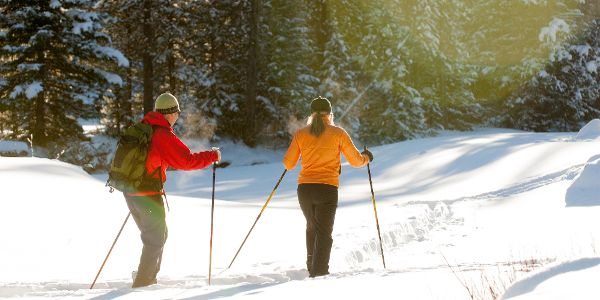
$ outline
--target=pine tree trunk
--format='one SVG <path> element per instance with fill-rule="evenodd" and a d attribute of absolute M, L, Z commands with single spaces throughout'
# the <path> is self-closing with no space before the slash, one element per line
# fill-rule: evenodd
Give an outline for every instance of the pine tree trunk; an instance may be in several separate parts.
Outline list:
<path fill-rule="evenodd" d="M 117 136 L 120 134 L 122 125 L 122 105 L 120 105 L 124 102 L 123 100 L 120 96 L 122 95 L 121 89 L 119 89 L 119 93 L 120 92 L 115 100 L 116 104 L 114 108 L 115 110 L 114 119 L 115 117 L 115 122 L 113 126 L 111 126 L 112 130 L 109 126 L 109 131 L 108 133 L 112 135 Z"/>
<path fill-rule="evenodd" d="M 36 98 L 34 104 L 34 109 L 35 121 L 33 130 L 32 135 L 33 145 L 37 147 L 43 147 L 47 146 L 47 142 L 45 131 L 45 109 L 44 92 L 40 92 Z"/>
<path fill-rule="evenodd" d="M 177 92 L 177 88 L 176 83 L 177 85 L 176 76 L 176 69 L 175 71 L 176 66 L 175 55 L 174 56 L 175 49 L 172 41 L 171 43 L 170 41 L 167 59 L 168 78 L 169 80 L 169 91 L 172 93 L 176 94 Z"/>
<path fill-rule="evenodd" d="M 154 30 L 152 22 L 152 0 L 144 0 L 143 5 L 144 14 L 143 27 L 143 31 L 146 45 L 143 49 L 143 56 L 142 60 L 143 64 L 143 86 L 144 114 L 145 114 L 153 110 L 153 104 L 154 100 L 153 91 L 153 59 L 154 51 L 153 53 L 154 45 Z"/>
<path fill-rule="evenodd" d="M 247 116 L 246 120 L 247 124 L 245 127 L 244 141 L 247 145 L 252 147 L 256 146 L 257 137 L 258 131 L 257 133 L 256 114 L 257 80 L 258 38 L 258 20 L 259 0 L 251 0 L 250 28 L 248 58 L 247 73 L 248 71 L 247 80 L 247 94 L 246 98 Z"/>
<path fill-rule="evenodd" d="M 133 124 L 133 114 L 134 116 L 133 107 L 134 96 L 133 93 L 133 69 L 131 66 L 127 71 L 125 99 L 124 100 L 124 109 L 123 107 L 125 118 L 125 123 L 123 128 L 127 127 Z"/>
<path fill-rule="evenodd" d="M 211 76 L 216 79 L 216 71 L 217 73 L 216 64 L 216 35 L 213 31 L 210 35 L 210 40 L 209 57 L 207 61 L 210 71 Z M 210 85 L 209 94 L 209 98 L 207 101 L 209 105 L 212 100 L 216 104 L 217 92 L 216 88 L 217 82 L 215 82 Z M 203 106 L 199 104 L 199 108 Z"/>
<path fill-rule="evenodd" d="M 46 112 L 45 103 L 45 92 L 41 91 L 36 97 L 34 103 L 34 122 L 31 139 L 34 146 L 39 146 L 43 147 L 47 146 L 46 132 L 45 123 L 45 110 Z M 43 64 L 44 62 L 44 54 L 41 50 L 38 54 L 38 61 Z M 46 68 L 43 66 L 40 70 L 40 78 L 46 78 Z"/>
<path fill-rule="evenodd" d="M 316 17 L 315 21 L 316 41 L 318 51 L 317 56 L 317 66 L 316 70 L 318 74 L 322 77 L 325 69 L 325 58 L 326 46 L 330 36 L 328 28 L 328 17 L 327 0 L 320 0 L 315 2 L 316 8 Z M 327 91 L 320 90 L 319 93 L 324 95 Z M 326 78 L 320 78 L 320 82 L 324 82 Z"/>
<path fill-rule="evenodd" d="M 130 66 L 126 71 L 126 81 L 124 103 L 123 102 L 124 117 L 125 121 L 123 125 L 123 130 L 133 124 L 134 120 L 133 118 L 134 114 L 134 92 L 133 88 L 134 80 L 134 76 L 133 72 L 134 70 L 134 66 Z M 130 49 L 134 48 L 135 42 L 133 38 L 130 38 L 135 30 L 135 26 L 133 29 L 131 24 L 128 24 L 126 28 L 127 28 L 127 48 Z"/>

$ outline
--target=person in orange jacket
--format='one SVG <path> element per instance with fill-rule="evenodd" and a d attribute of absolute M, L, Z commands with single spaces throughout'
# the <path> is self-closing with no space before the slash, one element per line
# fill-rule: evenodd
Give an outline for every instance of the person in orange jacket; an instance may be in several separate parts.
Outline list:
<path fill-rule="evenodd" d="M 146 114 L 142 122 L 153 125 L 153 133 L 146 163 L 146 173 L 152 180 L 162 183 L 151 188 L 144 187 L 137 191 L 124 193 L 127 204 L 133 218 L 141 233 L 141 239 L 143 243 L 143 247 L 138 268 L 132 286 L 133 288 L 142 287 L 157 283 L 156 276 L 160 269 L 163 251 L 168 234 L 165 210 L 162 197 L 163 192 L 160 188 L 167 177 L 166 171 L 168 167 L 181 170 L 193 170 L 205 168 L 221 160 L 221 154 L 217 147 L 207 151 L 192 153 L 188 147 L 176 136 L 172 128 L 178 119 L 181 111 L 177 99 L 171 93 L 164 93 L 156 98 L 153 111 Z"/>
<path fill-rule="evenodd" d="M 301 156 L 301 170 L 299 174 L 297 191 L 299 203 L 306 220 L 306 231 L 307 267 L 310 277 L 320 276 L 329 274 L 329 262 L 331 249 L 333 241 L 332 234 L 334 221 L 338 200 L 339 176 L 341 172 L 340 151 L 352 167 L 363 167 L 373 160 L 373 154 L 365 149 L 362 153 L 356 148 L 347 132 L 343 128 L 334 125 L 331 104 L 329 100 L 320 96 L 311 101 L 311 115 L 308 121 L 308 125 L 300 129 L 294 134 L 290 145 L 283 159 L 286 170 L 293 170 Z"/>

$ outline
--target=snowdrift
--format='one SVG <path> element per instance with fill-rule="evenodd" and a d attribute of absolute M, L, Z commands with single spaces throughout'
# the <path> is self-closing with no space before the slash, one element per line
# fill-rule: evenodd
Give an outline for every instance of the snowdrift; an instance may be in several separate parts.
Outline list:
<path fill-rule="evenodd" d="M 567 190 L 565 200 L 567 206 L 595 206 L 600 205 L 600 155 L 595 155 L 586 164 L 583 170 Z"/>
<path fill-rule="evenodd" d="M 600 140 L 600 119 L 593 119 L 580 129 L 575 138 L 577 140 L 596 140 L 594 141 Z"/>

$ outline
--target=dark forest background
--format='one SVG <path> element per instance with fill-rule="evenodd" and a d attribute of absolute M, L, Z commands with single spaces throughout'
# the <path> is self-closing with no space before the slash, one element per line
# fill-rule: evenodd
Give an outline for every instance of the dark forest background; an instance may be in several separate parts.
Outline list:
<path fill-rule="evenodd" d="M 151 109 L 156 95 L 168 91 L 178 96 L 184 112 L 176 130 L 185 137 L 241 141 L 251 147 L 268 144 L 287 145 L 291 129 L 308 115 L 310 100 L 319 95 L 328 97 L 334 106 L 335 122 L 340 124 L 362 143 L 381 144 L 434 134 L 442 130 L 468 130 L 480 126 L 503 127 L 535 131 L 577 131 L 585 122 L 600 117 L 600 0 L 561 0 L 557 1 L 419 0 L 400 1 L 252 0 L 191 1 L 171 0 L 0 0 L 0 134 L 2 139 L 27 141 L 47 156 L 61 155 L 91 138 L 82 130 L 82 120 L 96 120 L 103 125 L 101 134 L 113 138 Z"/>

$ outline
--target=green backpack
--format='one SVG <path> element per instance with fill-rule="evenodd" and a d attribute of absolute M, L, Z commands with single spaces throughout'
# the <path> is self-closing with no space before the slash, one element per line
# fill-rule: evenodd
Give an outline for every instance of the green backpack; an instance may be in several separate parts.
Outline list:
<path fill-rule="evenodd" d="M 107 181 L 106 186 L 110 187 L 110 193 L 116 189 L 122 192 L 145 191 L 160 191 L 162 188 L 162 180 L 151 178 L 155 173 L 160 171 L 160 167 L 155 170 L 151 176 L 146 175 L 146 161 L 150 145 L 153 132 L 152 126 L 141 122 L 128 127 L 120 138 L 116 148 L 115 154 L 112 160 Z"/>

